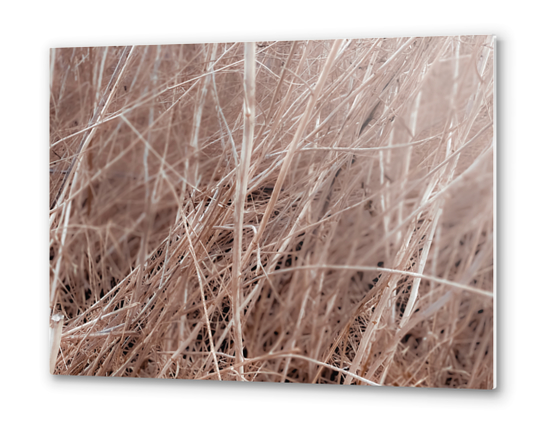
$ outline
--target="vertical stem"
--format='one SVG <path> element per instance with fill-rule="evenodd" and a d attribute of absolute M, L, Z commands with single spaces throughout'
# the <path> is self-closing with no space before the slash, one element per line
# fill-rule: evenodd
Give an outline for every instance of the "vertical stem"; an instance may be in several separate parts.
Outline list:
<path fill-rule="evenodd" d="M 233 313 L 236 364 L 243 362 L 243 346 L 241 316 L 242 294 L 242 271 L 241 267 L 242 251 L 242 242 L 245 201 L 250 163 L 253 144 L 255 120 L 255 46 L 253 42 L 245 43 L 244 89 L 245 93 L 244 108 L 244 129 L 240 164 L 237 171 L 237 177 L 235 199 L 234 230 L 233 273 L 232 277 L 233 285 Z M 244 372 L 243 367 L 239 367 L 241 376 Z"/>
<path fill-rule="evenodd" d="M 54 77 L 54 70 L 56 58 L 56 49 L 54 48 L 51 49 L 50 60 L 50 84 L 49 89 L 51 94 L 52 92 Z"/>
<path fill-rule="evenodd" d="M 62 333 L 62 329 L 64 320 L 64 316 L 61 314 L 56 314 L 51 317 L 52 323 L 50 338 L 50 373 L 53 374 L 55 370 L 57 357 L 58 355 Z"/>

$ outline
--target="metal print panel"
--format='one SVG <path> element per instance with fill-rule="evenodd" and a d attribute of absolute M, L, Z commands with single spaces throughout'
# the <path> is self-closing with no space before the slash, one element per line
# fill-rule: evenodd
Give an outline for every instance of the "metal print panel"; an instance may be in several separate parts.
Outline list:
<path fill-rule="evenodd" d="M 494 388 L 494 39 L 491 35 L 440 37 L 113 47 L 57 48 L 50 51 L 50 243 L 51 373 L 71 375 L 361 385 L 488 389 Z"/>

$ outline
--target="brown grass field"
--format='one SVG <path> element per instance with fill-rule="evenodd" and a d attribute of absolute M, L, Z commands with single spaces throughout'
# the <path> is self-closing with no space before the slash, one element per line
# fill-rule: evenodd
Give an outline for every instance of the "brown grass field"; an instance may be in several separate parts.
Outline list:
<path fill-rule="evenodd" d="M 494 387 L 494 39 L 490 36 L 444 37 L 79 48 L 52 48 L 50 67 L 50 251 L 51 372 L 55 374 L 132 377 L 490 389 Z"/>

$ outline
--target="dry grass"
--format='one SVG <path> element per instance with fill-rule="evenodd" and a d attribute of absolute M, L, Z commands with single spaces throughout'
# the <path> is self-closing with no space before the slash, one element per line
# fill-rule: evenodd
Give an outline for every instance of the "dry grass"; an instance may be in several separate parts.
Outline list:
<path fill-rule="evenodd" d="M 55 374 L 434 387 L 493 388 L 493 89 L 493 37 L 453 37 L 219 44 L 58 49 L 51 50 L 50 175 L 50 249 L 51 313 L 65 316 L 57 361 L 51 366 Z"/>

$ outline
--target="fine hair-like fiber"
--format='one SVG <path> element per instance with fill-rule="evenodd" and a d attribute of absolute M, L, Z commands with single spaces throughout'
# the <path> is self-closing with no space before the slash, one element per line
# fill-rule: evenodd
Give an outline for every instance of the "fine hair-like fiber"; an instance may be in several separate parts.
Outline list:
<path fill-rule="evenodd" d="M 51 370 L 53 374 L 491 389 L 494 385 L 494 210 L 494 41 L 492 36 L 442 37 L 51 49 L 50 72 L 50 303 L 52 319 Z"/>

